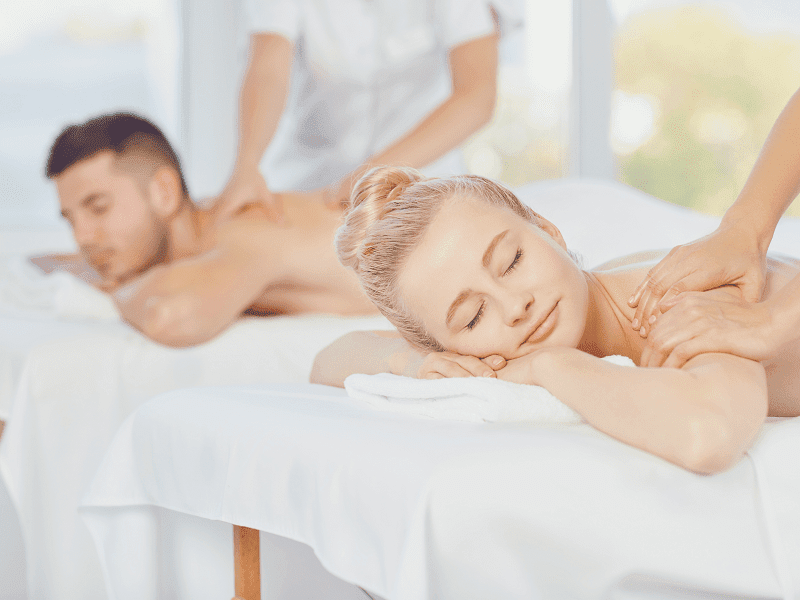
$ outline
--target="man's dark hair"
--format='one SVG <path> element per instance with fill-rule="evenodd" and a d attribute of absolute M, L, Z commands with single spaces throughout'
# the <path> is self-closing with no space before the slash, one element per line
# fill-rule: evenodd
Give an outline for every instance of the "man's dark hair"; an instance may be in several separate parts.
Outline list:
<path fill-rule="evenodd" d="M 168 165 L 176 171 L 180 178 L 183 196 L 188 199 L 189 195 L 178 157 L 161 130 L 148 120 L 135 114 L 116 113 L 101 116 L 91 119 L 82 124 L 69 126 L 62 131 L 52 145 L 46 167 L 46 177 L 51 178 L 57 176 L 79 161 L 89 158 L 103 151 L 113 151 L 118 157 L 134 152 L 140 152 L 154 158 L 158 163 Z"/>

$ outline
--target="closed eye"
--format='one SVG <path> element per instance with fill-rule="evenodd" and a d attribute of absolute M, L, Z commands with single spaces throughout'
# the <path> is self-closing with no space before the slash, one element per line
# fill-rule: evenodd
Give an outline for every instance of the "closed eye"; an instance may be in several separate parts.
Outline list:
<path fill-rule="evenodd" d="M 474 318 L 466 325 L 467 329 L 472 330 L 477 325 L 481 318 L 484 312 L 485 306 L 485 301 L 480 307 Z"/>
<path fill-rule="evenodd" d="M 102 215 L 107 211 L 109 207 L 109 203 L 106 201 L 95 201 L 90 204 L 90 209 L 94 215 Z"/>
<path fill-rule="evenodd" d="M 503 276 L 507 275 L 515 269 L 519 262 L 523 254 L 522 248 L 517 250 L 515 257 L 509 266 L 503 274 Z"/>

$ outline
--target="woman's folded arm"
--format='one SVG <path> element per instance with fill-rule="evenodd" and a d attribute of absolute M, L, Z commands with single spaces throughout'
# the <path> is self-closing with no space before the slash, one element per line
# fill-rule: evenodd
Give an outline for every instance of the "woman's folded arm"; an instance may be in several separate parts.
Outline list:
<path fill-rule="evenodd" d="M 500 378 L 542 386 L 579 413 L 594 427 L 622 441 L 698 473 L 713 473 L 727 469 L 747 450 L 758 432 L 767 413 L 767 387 L 764 369 L 759 363 L 730 355 L 708 354 L 697 356 L 680 369 L 654 369 L 617 366 L 572 348 L 546 348 L 513 361 L 497 373 Z"/>

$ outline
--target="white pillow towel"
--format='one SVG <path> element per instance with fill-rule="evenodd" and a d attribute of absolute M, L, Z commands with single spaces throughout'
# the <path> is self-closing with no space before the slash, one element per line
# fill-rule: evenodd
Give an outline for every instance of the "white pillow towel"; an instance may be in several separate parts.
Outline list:
<path fill-rule="evenodd" d="M 540 386 L 513 383 L 494 378 L 474 377 L 435 379 L 418 379 L 384 373 L 375 375 L 354 374 L 346 378 L 344 384 L 349 396 L 364 401 L 379 410 L 401 413 L 426 418 L 476 422 L 500 422 L 523 421 L 546 423 L 579 423 L 584 421 L 581 416 Z M 627 357 L 614 355 L 603 359 L 618 365 L 635 367 L 633 361 Z"/>

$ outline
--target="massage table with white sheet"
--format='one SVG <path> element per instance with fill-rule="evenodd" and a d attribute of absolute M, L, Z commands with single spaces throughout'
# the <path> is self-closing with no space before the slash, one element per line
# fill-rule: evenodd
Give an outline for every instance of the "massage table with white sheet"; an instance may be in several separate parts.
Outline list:
<path fill-rule="evenodd" d="M 143 405 L 122 425 L 84 499 L 81 510 L 95 537 L 113 600 L 154 600 L 159 597 L 157 550 L 168 532 L 159 529 L 159 511 L 165 510 L 256 529 L 307 544 L 332 574 L 390 600 L 576 598 L 796 598 L 800 590 L 800 473 L 793 458 L 800 454 L 800 418 L 770 420 L 747 456 L 727 472 L 713 476 L 697 475 L 608 437 L 585 423 L 523 422 L 477 423 L 426 418 L 382 410 L 327 385 L 274 385 L 181 390 L 162 395 Z M 264 598 L 279 598 L 276 582 L 265 576 Z"/>
<path fill-rule="evenodd" d="M 0 293 L 0 317 L 17 326 L 8 334 L 1 331 L 0 373 L 10 373 L 0 404 L 0 417 L 9 420 L 0 447 L 0 472 L 14 502 L 22 528 L 28 565 L 30 598 L 96 598 L 104 597 L 100 561 L 76 508 L 117 429 L 127 416 L 153 396 L 171 390 L 201 386 L 283 383 L 301 384 L 306 381 L 315 352 L 346 331 L 387 327 L 382 319 L 346 319 L 334 317 L 244 319 L 211 343 L 185 350 L 166 349 L 143 338 L 108 312 L 107 299 L 60 274 L 57 281 L 32 273 L 17 260 L 11 273 L 0 271 L 6 290 L 22 290 L 39 303 L 40 316 L 20 315 L 20 302 Z M 569 246 L 584 256 L 586 267 L 626 253 L 654 247 L 667 248 L 708 233 L 719 220 L 657 201 L 642 193 L 615 183 L 557 181 L 532 185 L 519 191 L 520 197 L 560 227 Z M 159 527 L 171 529 L 159 550 L 160 573 L 185 570 L 173 582 L 158 581 L 163 597 L 218 597 L 232 594 L 231 526 L 168 510 L 160 513 Z M 262 548 L 263 565 L 298 562 L 318 565 L 309 547 L 287 542 L 280 549 Z M 788 220 L 777 231 L 772 249 L 800 256 L 800 225 Z M 327 598 L 352 597 L 352 586 L 336 587 L 341 582 L 318 569 L 309 575 L 328 591 Z M 223 538 L 227 544 L 211 562 L 207 559 Z M 118 565 L 125 565 L 124 543 L 116 553 Z M 215 561 L 224 567 L 224 577 L 209 565 Z"/>
<path fill-rule="evenodd" d="M 0 232 L 0 419 L 7 422 L 0 443 L 0 556 L 9 558 L 0 568 L 0 600 L 21 598 L 54 600 L 106 598 L 105 587 L 94 545 L 77 512 L 78 502 L 116 430 L 131 411 L 159 392 L 202 385 L 307 381 L 315 353 L 348 330 L 390 327 L 382 317 L 346 318 L 322 315 L 302 317 L 244 318 L 210 343 L 178 350 L 153 343 L 122 322 L 109 298 L 63 272 L 46 276 L 27 261 L 27 255 L 74 249 L 63 230 L 54 229 L 49 236 L 18 232 Z M 174 530 L 176 544 L 198 545 L 191 520 L 172 519 L 167 525 Z M 298 559 L 307 570 L 320 569 L 312 555 Z M 178 581 L 166 584 L 192 597 L 195 591 Z M 27 586 L 14 582 L 27 566 Z"/>

